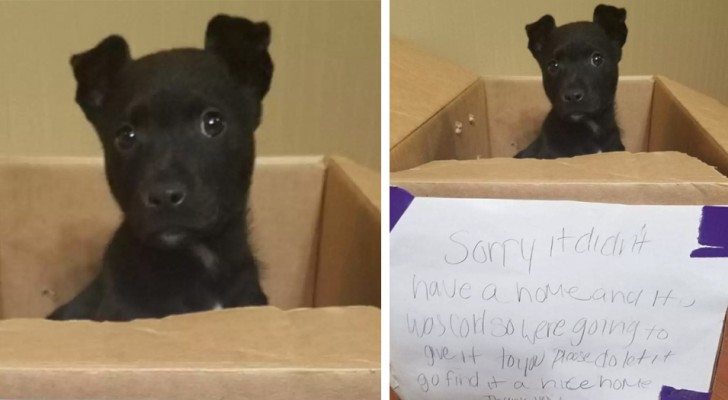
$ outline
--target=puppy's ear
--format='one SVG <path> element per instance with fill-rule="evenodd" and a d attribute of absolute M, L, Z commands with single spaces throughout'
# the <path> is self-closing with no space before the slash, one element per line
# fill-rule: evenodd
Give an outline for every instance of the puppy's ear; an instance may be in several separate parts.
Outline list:
<path fill-rule="evenodd" d="M 617 8 L 612 6 L 600 4 L 594 10 L 593 22 L 599 25 L 605 31 L 612 41 L 616 43 L 620 48 L 625 44 L 628 32 L 626 24 L 626 10 L 623 8 Z"/>
<path fill-rule="evenodd" d="M 547 39 L 550 34 L 556 27 L 554 18 L 550 15 L 545 15 L 536 22 L 526 25 L 526 31 L 529 39 L 528 46 L 534 57 L 538 58 L 544 47 Z"/>
<path fill-rule="evenodd" d="M 72 56 L 70 62 L 77 82 L 76 101 L 90 120 L 95 111 L 102 107 L 107 97 L 111 83 L 121 69 L 131 60 L 128 46 L 125 40 L 121 36 L 112 35 L 105 39 L 92 49 Z"/>
<path fill-rule="evenodd" d="M 206 32 L 205 45 L 205 50 L 215 53 L 224 60 L 233 74 L 245 84 L 251 85 L 256 91 L 261 99 L 265 96 L 269 89 L 273 71 L 273 63 L 267 49 L 270 43 L 270 26 L 264 22 L 255 23 L 244 18 L 233 17 L 225 15 L 217 15 L 209 21 Z"/>

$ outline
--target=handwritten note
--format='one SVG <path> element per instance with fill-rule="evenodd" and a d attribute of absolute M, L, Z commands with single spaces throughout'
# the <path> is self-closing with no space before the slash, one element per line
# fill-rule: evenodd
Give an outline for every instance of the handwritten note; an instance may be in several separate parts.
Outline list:
<path fill-rule="evenodd" d="M 415 198 L 391 232 L 391 381 L 403 399 L 570 400 L 658 399 L 662 385 L 708 392 L 728 302 L 728 258 L 691 258 L 691 252 L 700 246 L 698 238 L 702 207 L 688 206 L 631 206 L 570 202 Z"/>

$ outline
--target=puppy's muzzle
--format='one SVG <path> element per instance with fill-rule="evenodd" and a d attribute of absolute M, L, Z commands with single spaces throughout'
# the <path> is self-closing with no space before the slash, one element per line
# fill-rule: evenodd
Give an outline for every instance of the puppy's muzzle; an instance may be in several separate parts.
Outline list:
<path fill-rule="evenodd" d="M 187 189 L 182 183 L 175 182 L 150 185 L 150 188 L 142 192 L 142 200 L 145 207 L 149 209 L 156 210 L 173 209 L 182 205 L 187 197 Z"/>
<path fill-rule="evenodd" d="M 581 89 L 571 89 L 563 91 L 561 98 L 564 103 L 570 104 L 574 104 L 579 103 L 584 99 L 585 95 L 584 91 Z"/>

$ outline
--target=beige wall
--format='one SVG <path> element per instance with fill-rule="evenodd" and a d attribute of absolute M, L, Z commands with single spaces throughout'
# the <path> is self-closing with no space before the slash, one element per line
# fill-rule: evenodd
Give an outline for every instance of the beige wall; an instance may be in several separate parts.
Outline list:
<path fill-rule="evenodd" d="M 214 14 L 222 12 L 270 22 L 273 34 L 271 50 L 276 67 L 271 91 L 265 101 L 264 120 L 257 134 L 259 154 L 342 154 L 373 168 L 380 168 L 380 3 L 376 1 L 299 1 L 17 1 L 0 1 L 0 155 L 99 155 L 100 147 L 92 130 L 73 101 L 75 85 L 68 62 L 70 54 L 88 49 L 109 34 L 117 33 L 125 36 L 135 57 L 157 50 L 173 47 L 202 47 L 206 23 Z"/>
<path fill-rule="evenodd" d="M 436 0 L 391 0 L 391 34 L 406 39 L 423 48 L 468 68 L 482 75 L 540 75 L 538 67 L 527 48 L 527 39 L 524 27 L 547 13 L 553 14 L 558 24 L 581 20 L 591 20 L 593 9 L 600 1 L 568 0 L 460 0 L 456 1 Z M 620 67 L 623 75 L 662 74 L 712 96 L 728 104 L 728 0 L 622 0 L 615 3 L 606 3 L 626 8 L 629 33 Z"/>

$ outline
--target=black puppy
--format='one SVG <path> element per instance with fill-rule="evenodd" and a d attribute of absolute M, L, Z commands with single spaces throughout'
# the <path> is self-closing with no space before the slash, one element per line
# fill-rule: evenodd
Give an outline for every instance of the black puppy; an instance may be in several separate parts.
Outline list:
<path fill-rule="evenodd" d="M 624 150 L 615 116 L 614 103 L 618 77 L 618 63 L 621 59 L 622 49 L 627 37 L 626 10 L 600 4 L 594 11 L 593 22 L 576 22 L 557 27 L 552 15 L 545 15 L 536 22 L 526 26 L 529 42 L 528 47 L 539 64 L 542 71 L 544 89 L 553 107 L 543 123 L 539 137 L 525 149 L 517 154 L 515 158 L 538 158 L 545 159 Z"/>
<path fill-rule="evenodd" d="M 257 265 L 248 243 L 246 222 L 247 200 L 254 163 L 254 132 L 261 118 L 261 101 L 269 89 L 273 67 L 267 48 L 270 40 L 270 29 L 266 23 L 254 23 L 245 19 L 219 15 L 212 19 L 206 28 L 205 49 L 175 49 L 132 60 L 125 39 L 111 35 L 93 49 L 72 57 L 71 62 L 77 83 L 76 101 L 97 132 L 103 146 L 107 179 L 112 193 L 123 213 L 123 221 L 106 248 L 99 276 L 73 300 L 51 313 L 50 319 L 124 320 L 247 305 L 263 305 L 268 302 L 260 286 Z"/>

